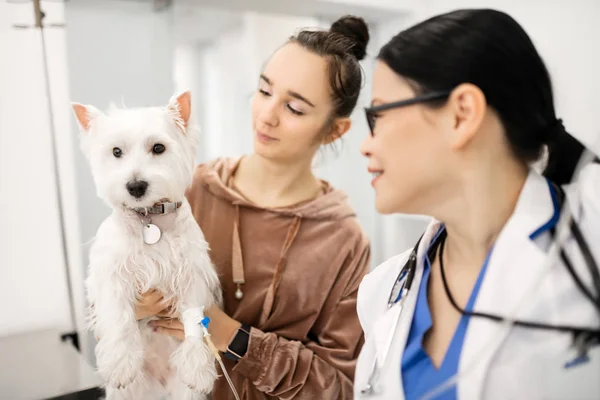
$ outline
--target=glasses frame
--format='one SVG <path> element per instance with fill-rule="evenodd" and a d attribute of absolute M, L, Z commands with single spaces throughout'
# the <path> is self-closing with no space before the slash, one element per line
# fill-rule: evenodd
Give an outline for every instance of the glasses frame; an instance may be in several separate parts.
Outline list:
<path fill-rule="evenodd" d="M 374 131 L 376 119 L 377 118 L 376 114 L 383 111 L 427 102 L 431 101 L 440 100 L 449 97 L 452 91 L 435 91 L 407 99 L 379 105 L 375 106 L 367 107 L 364 109 L 371 136 L 375 136 Z"/>

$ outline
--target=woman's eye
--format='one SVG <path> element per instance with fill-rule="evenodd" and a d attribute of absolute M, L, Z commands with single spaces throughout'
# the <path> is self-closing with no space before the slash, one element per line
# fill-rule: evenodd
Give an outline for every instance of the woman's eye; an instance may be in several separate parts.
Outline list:
<path fill-rule="evenodd" d="M 289 104 L 286 106 L 293 114 L 301 116 L 302 115 L 304 115 L 304 113 L 300 111 L 297 110 L 290 105 Z"/>
<path fill-rule="evenodd" d="M 259 88 L 259 92 L 263 95 L 266 96 L 270 96 L 271 94 L 267 91 Z"/>
<path fill-rule="evenodd" d="M 122 156 L 122 150 L 120 148 L 116 147 L 112 150 L 114 157 L 119 158 Z"/>
<path fill-rule="evenodd" d="M 159 155 L 157 154 L 162 154 L 165 150 L 165 146 L 162 144 L 158 143 L 153 146 L 152 151 L 153 153 Z"/>

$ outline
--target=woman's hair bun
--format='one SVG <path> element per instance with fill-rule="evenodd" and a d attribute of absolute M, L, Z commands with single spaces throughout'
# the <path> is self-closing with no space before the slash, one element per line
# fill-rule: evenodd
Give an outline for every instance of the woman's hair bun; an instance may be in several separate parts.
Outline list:
<path fill-rule="evenodd" d="M 333 23 L 329 31 L 340 34 L 347 38 L 352 42 L 352 46 L 347 50 L 351 53 L 359 60 L 362 60 L 366 55 L 366 49 L 370 38 L 367 24 L 362 18 L 348 15 L 342 17 Z"/>

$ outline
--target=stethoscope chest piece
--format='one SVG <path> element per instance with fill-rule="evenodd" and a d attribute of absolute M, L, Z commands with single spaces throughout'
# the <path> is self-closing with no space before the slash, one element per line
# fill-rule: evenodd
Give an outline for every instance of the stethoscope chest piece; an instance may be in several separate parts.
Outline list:
<path fill-rule="evenodd" d="M 361 388 L 361 395 L 365 396 L 369 396 L 374 394 L 373 388 L 371 384 L 369 383 L 368 382 L 362 390 Z"/>
<path fill-rule="evenodd" d="M 416 250 L 413 250 L 407 262 L 403 267 L 400 272 L 395 282 L 389 297 L 388 302 L 388 308 L 390 308 L 403 299 L 407 295 L 409 290 L 410 290 L 417 266 L 417 261 Z"/>

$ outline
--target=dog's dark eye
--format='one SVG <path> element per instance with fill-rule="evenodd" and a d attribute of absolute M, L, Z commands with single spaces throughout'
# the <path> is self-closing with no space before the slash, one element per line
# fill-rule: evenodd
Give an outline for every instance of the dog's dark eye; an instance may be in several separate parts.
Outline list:
<path fill-rule="evenodd" d="M 119 158 L 122 156 L 122 150 L 119 148 L 115 147 L 114 149 L 113 147 L 113 153 L 114 157 Z"/>
<path fill-rule="evenodd" d="M 164 152 L 165 150 L 165 146 L 159 143 L 153 146 L 152 151 L 155 154 L 160 154 Z"/>

